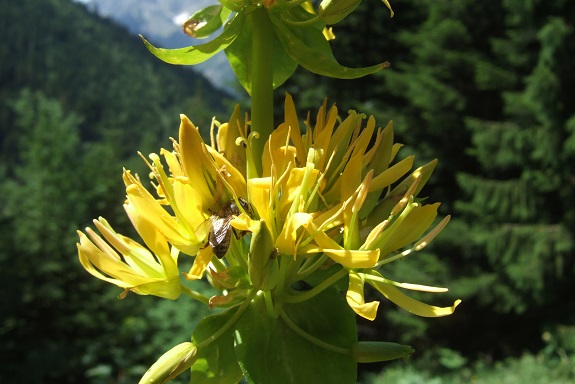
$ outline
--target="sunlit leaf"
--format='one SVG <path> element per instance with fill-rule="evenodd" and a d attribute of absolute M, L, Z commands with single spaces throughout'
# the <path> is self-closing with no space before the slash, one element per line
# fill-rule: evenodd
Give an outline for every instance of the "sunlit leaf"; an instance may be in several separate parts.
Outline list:
<path fill-rule="evenodd" d="M 213 40 L 204 44 L 182 48 L 172 49 L 156 48 L 142 37 L 143 41 L 150 52 L 160 59 L 170 64 L 185 65 L 193 65 L 201 63 L 205 61 L 223 49 L 229 46 L 236 38 L 241 31 L 244 24 L 245 18 L 244 13 L 237 13 L 225 28 L 221 35 L 220 35 Z"/>
<path fill-rule="evenodd" d="M 231 10 L 220 5 L 212 5 L 214 6 L 209 6 L 195 13 L 184 23 L 183 28 L 184 32 L 191 37 L 200 39 L 208 37 L 219 29 L 228 18 L 232 12 Z"/>
<path fill-rule="evenodd" d="M 278 37 L 287 53 L 299 64 L 308 70 L 319 75 L 343 79 L 353 79 L 365 76 L 376 72 L 384 68 L 389 67 L 390 63 L 386 62 L 374 66 L 359 68 L 351 68 L 343 66 L 337 62 L 332 53 L 331 48 L 320 30 L 314 27 L 292 26 L 283 23 L 279 18 L 271 17 L 273 23 Z"/>
<path fill-rule="evenodd" d="M 235 341 L 236 354 L 245 376 L 249 383 L 298 384 L 305 383 L 356 383 L 356 363 L 349 354 L 341 354 L 320 347 L 305 339 L 293 330 L 281 317 L 273 318 L 268 315 L 263 299 L 259 298 L 241 317 L 236 328 Z M 339 347 L 350 348 L 356 341 L 356 330 L 355 317 L 343 297 L 334 290 L 328 290 L 310 300 L 299 304 L 284 305 L 285 314 L 299 327 L 320 340 Z"/>
<path fill-rule="evenodd" d="M 238 382 L 242 378 L 242 373 L 237 361 L 234 350 L 233 341 L 233 331 L 234 327 L 232 326 L 221 336 L 204 347 L 198 349 L 196 362 L 191 367 L 191 383 L 218 384 L 226 384 Z M 199 344 L 221 329 L 224 325 L 234 313 L 236 309 L 232 309 L 223 313 L 207 317 L 200 321 L 194 330 L 192 340 L 195 344 Z"/>

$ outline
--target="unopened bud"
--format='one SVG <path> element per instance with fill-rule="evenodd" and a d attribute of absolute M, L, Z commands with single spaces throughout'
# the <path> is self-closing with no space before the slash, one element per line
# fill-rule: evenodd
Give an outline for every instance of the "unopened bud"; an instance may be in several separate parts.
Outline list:
<path fill-rule="evenodd" d="M 195 362 L 197 355 L 197 348 L 192 342 L 184 342 L 172 348 L 159 358 L 148 370 L 139 382 L 139 384 L 158 384 L 165 383 L 174 378 L 191 367 Z"/>
<path fill-rule="evenodd" d="M 415 350 L 410 346 L 387 342 L 356 342 L 351 349 L 351 354 L 354 360 L 360 363 L 368 363 L 386 361 L 403 358 L 408 358 Z"/>
<path fill-rule="evenodd" d="M 279 274 L 279 267 L 277 257 L 277 250 L 270 232 L 263 220 L 261 220 L 254 225 L 248 258 L 248 267 L 249 275 L 253 285 L 260 290 L 269 290 L 274 288 L 277 283 L 277 279 Z"/>

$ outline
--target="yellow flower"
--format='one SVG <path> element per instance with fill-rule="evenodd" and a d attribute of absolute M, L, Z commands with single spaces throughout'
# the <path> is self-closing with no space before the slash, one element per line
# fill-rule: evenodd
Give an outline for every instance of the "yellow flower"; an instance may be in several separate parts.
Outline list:
<path fill-rule="evenodd" d="M 86 234 L 78 231 L 80 241 L 77 245 L 80 262 L 89 273 L 98 278 L 124 288 L 124 293 L 119 297 L 123 298 L 129 290 L 142 295 L 152 295 L 175 300 L 179 295 L 181 289 L 177 264 L 177 252 L 172 254 L 164 236 L 155 229 L 154 225 L 136 213 L 132 205 L 126 204 L 126 209 L 135 227 L 153 253 L 133 240 L 115 232 L 105 219 L 94 220 L 95 227 L 103 234 L 104 239 L 91 229 L 86 227 Z"/>
<path fill-rule="evenodd" d="M 124 180 L 126 185 L 127 197 L 139 213 L 151 222 L 155 223 L 156 227 L 176 249 L 192 256 L 196 256 L 191 271 L 185 275 L 192 280 L 201 278 L 213 255 L 210 247 L 206 247 L 208 231 L 197 230 L 212 214 L 220 209 L 222 204 L 246 195 L 245 175 L 236 167 L 242 160 L 230 161 L 215 148 L 204 143 L 197 129 L 188 118 L 182 115 L 178 142 L 174 141 L 173 152 L 164 149 L 160 152 L 168 166 L 169 174 L 165 171 L 159 155 L 150 154 L 151 163 L 147 162 L 155 182 L 157 197 L 153 196 L 143 185 L 140 180 L 128 171 L 124 171 Z M 221 146 L 225 151 L 226 138 L 223 133 L 228 127 L 226 123 L 219 135 Z M 232 148 L 228 148 L 227 153 L 233 153 Z M 230 133 L 236 133 L 229 127 Z"/>
<path fill-rule="evenodd" d="M 414 156 L 395 161 L 401 145 L 395 144 L 392 123 L 378 129 L 374 118 L 350 111 L 345 119 L 339 120 L 337 107 L 327 108 L 327 101 L 320 107 L 313 127 L 308 116 L 303 135 L 291 96 L 286 95 L 284 122 L 267 138 L 262 156 L 263 174 L 254 178 L 252 140 L 258 140 L 256 134 L 248 134 L 248 122 L 242 123 L 239 108 L 235 109 L 229 123 L 219 124 L 217 135 L 212 131 L 210 145 L 204 143 L 197 129 L 186 117 L 182 115 L 178 141 L 173 140 L 173 151 L 162 149 L 160 155 L 150 154 L 148 163 L 156 195 L 149 192 L 138 177 L 124 170 L 127 197 L 126 211 L 155 257 L 135 242 L 117 234 L 102 219 L 95 223 L 108 242 L 120 252 L 121 256 L 91 230 L 86 231 L 95 244 L 81 233 L 80 252 L 83 265 L 95 276 L 139 293 L 150 293 L 141 287 L 151 276 L 176 287 L 178 278 L 176 259 L 170 256 L 182 252 L 195 257 L 191 271 L 183 274 L 189 279 L 200 279 L 209 267 L 208 279 L 216 286 L 223 288 L 216 277 L 233 268 L 224 296 L 213 296 L 210 305 L 231 305 L 244 297 L 250 287 L 270 292 L 279 301 L 296 302 L 307 298 L 326 287 L 327 283 L 304 294 L 292 291 L 291 286 L 298 281 L 304 280 L 319 269 L 332 265 L 340 266 L 325 281 L 334 282 L 348 275 L 349 283 L 346 297 L 349 305 L 359 316 L 375 319 L 379 301 L 364 302 L 364 287 L 366 283 L 400 307 L 420 316 L 442 316 L 452 313 L 459 301 L 448 307 L 433 307 L 410 298 L 402 293 L 399 288 L 443 293 L 446 289 L 394 282 L 382 276 L 379 271 L 381 266 L 424 248 L 444 227 L 449 217 L 430 230 L 436 218 L 439 204 L 422 204 L 417 197 L 436 165 L 433 161 L 411 172 Z M 233 203 L 236 208 L 228 218 L 221 206 Z M 215 228 L 200 230 L 206 223 L 219 225 L 217 239 Z M 238 241 L 241 233 L 251 233 L 250 241 Z M 173 298 L 180 285 L 168 294 L 151 293 Z M 217 247 L 218 258 L 214 258 L 212 246 Z M 248 200 L 249 207 L 239 203 Z M 157 268 L 142 268 L 140 264 Z"/>
<path fill-rule="evenodd" d="M 267 225 L 280 255 L 290 255 L 295 259 L 304 259 L 306 268 L 315 260 L 319 262 L 328 260 L 340 264 L 349 274 L 348 304 L 356 313 L 369 319 L 375 318 L 378 302 L 365 303 L 363 299 L 364 282 L 368 282 L 390 300 L 407 310 L 422 316 L 441 316 L 451 313 L 459 301 L 447 308 L 432 307 L 409 298 L 395 288 L 394 284 L 403 288 L 437 291 L 444 289 L 397 283 L 383 278 L 376 270 L 382 265 L 421 249 L 435 237 L 448 221 L 449 216 L 412 248 L 402 250 L 418 240 L 434 222 L 439 204 L 420 204 L 416 198 L 437 163 L 433 161 L 409 174 L 414 158 L 409 157 L 392 164 L 401 146 L 393 143 L 392 122 L 385 129 L 377 128 L 372 116 L 364 127 L 365 116 L 352 111 L 339 124 L 336 106 L 328 109 L 325 101 L 317 114 L 315 126 L 306 120 L 306 132 L 302 135 L 292 98 L 287 94 L 285 106 L 285 121 L 270 136 L 266 144 L 262 161 L 264 168 L 263 177 L 247 181 L 249 200 L 261 218 Z"/>
<path fill-rule="evenodd" d="M 182 252 L 195 257 L 193 266 L 186 277 L 193 279 L 200 279 L 213 256 L 210 246 L 206 246 L 209 231 L 198 230 L 218 208 L 218 204 L 247 197 L 245 175 L 245 152 L 238 151 L 234 142 L 229 142 L 228 138 L 245 137 L 245 129 L 235 123 L 222 124 L 218 133 L 218 149 L 204 143 L 197 129 L 188 118 L 182 115 L 178 142 L 173 141 L 173 151 L 162 149 L 160 153 L 168 167 L 167 173 L 160 157 L 152 152 L 149 157 L 151 161 L 146 161 L 151 171 L 155 196 L 145 187 L 139 177 L 124 169 L 123 175 L 127 197 L 125 208 L 134 226 L 152 253 L 133 240 L 115 232 L 103 218 L 94 222 L 104 239 L 91 229 L 86 228 L 86 234 L 79 232 L 80 240 L 78 247 L 80 260 L 85 269 L 96 277 L 140 294 L 149 294 L 174 299 L 178 297 L 181 289 L 177 264 L 177 255 Z M 233 115 L 234 122 L 239 116 Z"/>

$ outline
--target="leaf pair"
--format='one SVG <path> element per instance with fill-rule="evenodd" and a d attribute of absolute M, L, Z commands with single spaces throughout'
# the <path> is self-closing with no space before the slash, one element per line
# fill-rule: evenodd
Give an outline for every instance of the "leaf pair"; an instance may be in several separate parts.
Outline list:
<path fill-rule="evenodd" d="M 266 11 L 272 27 L 269 32 L 273 47 L 270 52 L 265 52 L 273 67 L 273 87 L 277 88 L 288 79 L 299 65 L 314 73 L 324 76 L 345 79 L 353 79 L 373 73 L 389 66 L 388 62 L 364 68 L 351 68 L 343 66 L 335 59 L 330 46 L 323 33 L 325 22 L 300 6 L 288 8 L 272 7 Z M 152 54 L 167 63 L 181 65 L 194 65 L 204 62 L 220 51 L 224 50 L 231 65 L 242 86 L 251 94 L 252 80 L 257 74 L 252 73 L 253 37 L 253 12 L 258 6 L 246 6 L 238 10 L 232 15 L 231 9 L 221 5 L 216 5 L 205 8 L 193 15 L 184 25 L 184 31 L 192 37 L 205 38 L 219 30 L 223 24 L 223 33 L 206 43 L 183 48 L 171 49 L 157 48 L 142 37 L 145 44 Z M 225 22 L 231 16 L 230 20 Z"/>

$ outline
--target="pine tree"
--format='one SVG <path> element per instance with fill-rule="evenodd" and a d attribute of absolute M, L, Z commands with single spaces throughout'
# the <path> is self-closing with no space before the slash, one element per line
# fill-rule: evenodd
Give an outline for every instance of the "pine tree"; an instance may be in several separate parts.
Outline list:
<path fill-rule="evenodd" d="M 385 307 L 386 323 L 376 328 L 386 330 L 391 338 L 403 337 L 409 343 L 415 336 L 422 344 L 430 334 L 436 341 L 443 337 L 446 345 L 473 354 L 511 355 L 527 348 L 541 348 L 541 330 L 550 324 L 569 321 L 574 306 L 567 297 L 572 288 L 574 233 L 573 168 L 575 157 L 574 79 L 575 67 L 573 28 L 574 3 L 564 0 L 544 1 L 417 1 L 393 4 L 397 15 L 391 20 L 370 2 L 362 2 L 357 12 L 336 28 L 335 53 L 348 66 L 370 65 L 383 59 L 391 61 L 392 67 L 373 76 L 351 81 L 344 88 L 325 81 L 316 85 L 309 76 L 298 75 L 299 90 L 324 88 L 343 109 L 352 108 L 375 115 L 381 125 L 391 118 L 399 141 L 407 144 L 400 153 L 415 153 L 421 162 L 439 158 L 438 168 L 426 189 L 431 197 L 443 202 L 442 213 L 453 214 L 454 218 L 426 254 L 395 265 L 388 272 L 424 283 L 449 285 L 454 295 L 465 299 L 457 315 L 448 319 L 423 321 Z M 339 39 L 337 31 L 342 29 L 353 31 Z"/>
<path fill-rule="evenodd" d="M 472 153 L 481 167 L 478 173 L 462 173 L 458 176 L 459 184 L 467 198 L 456 205 L 468 223 L 469 235 L 466 241 L 487 264 L 486 271 L 492 275 L 482 288 L 489 293 L 479 296 L 483 304 L 494 307 L 501 312 L 532 312 L 556 305 L 566 298 L 562 292 L 568 287 L 573 287 L 571 280 L 574 264 L 574 206 L 572 200 L 575 185 L 573 181 L 573 125 L 575 121 L 573 102 L 575 83 L 575 62 L 572 57 L 574 34 L 572 23 L 575 12 L 564 1 L 544 2 L 505 1 L 505 37 L 492 40 L 492 49 L 495 59 L 494 66 L 487 68 L 478 67 L 476 79 L 479 87 L 502 89 L 503 119 L 466 119 L 466 126 L 472 136 Z"/>

